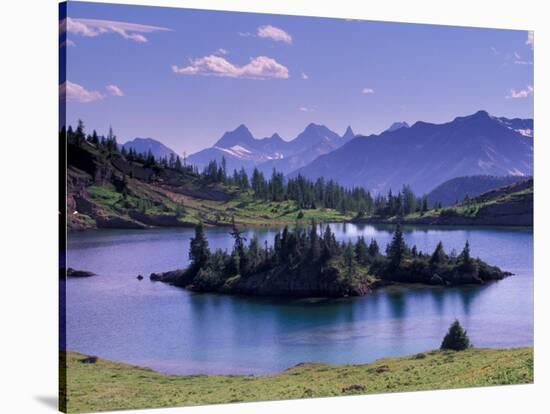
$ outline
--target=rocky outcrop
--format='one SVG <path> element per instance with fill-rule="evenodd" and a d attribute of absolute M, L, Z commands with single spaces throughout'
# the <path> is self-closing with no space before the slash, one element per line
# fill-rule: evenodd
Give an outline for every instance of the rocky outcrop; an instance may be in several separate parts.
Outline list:
<path fill-rule="evenodd" d="M 76 277 L 74 278 L 88 277 L 95 276 L 96 274 L 92 272 L 84 270 L 77 270 L 69 267 L 66 271 L 65 273 L 67 277 Z M 61 274 L 63 273 L 62 271 Z"/>
<path fill-rule="evenodd" d="M 175 285 L 185 286 L 193 280 L 185 278 L 186 273 L 184 269 L 179 269 L 171 271 L 159 273 L 151 273 L 150 278 L 151 281 L 159 281 Z"/>

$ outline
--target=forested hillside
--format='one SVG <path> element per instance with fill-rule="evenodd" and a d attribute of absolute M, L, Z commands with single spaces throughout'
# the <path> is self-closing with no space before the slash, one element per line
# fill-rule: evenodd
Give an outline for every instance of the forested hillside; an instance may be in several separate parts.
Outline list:
<path fill-rule="evenodd" d="M 334 182 L 321 180 L 313 182 L 300 177 L 289 181 L 285 180 L 283 174 L 274 170 L 269 178 L 256 169 L 250 177 L 244 169 L 229 171 L 223 158 L 221 162 L 212 161 L 201 171 L 190 165 L 186 165 L 177 155 L 156 159 L 150 150 L 145 154 L 119 146 L 112 129 L 106 137 L 100 136 L 94 131 L 90 134 L 85 133 L 84 125 L 81 121 L 75 129 L 71 127 L 60 132 L 60 141 L 67 144 L 67 215 L 70 229 L 103 228 L 134 228 L 192 226 L 200 221 L 208 225 L 228 225 L 233 218 L 240 224 L 263 224 L 292 223 L 313 218 L 324 221 L 336 221 L 349 220 L 357 213 L 372 207 L 373 201 L 368 192 L 359 188 L 348 190 Z"/>

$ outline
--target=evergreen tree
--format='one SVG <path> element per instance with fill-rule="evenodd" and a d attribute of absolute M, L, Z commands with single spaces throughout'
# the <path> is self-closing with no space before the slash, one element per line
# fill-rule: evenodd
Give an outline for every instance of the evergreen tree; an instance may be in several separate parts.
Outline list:
<path fill-rule="evenodd" d="M 94 129 L 92 133 L 91 141 L 95 146 L 99 145 L 99 138 L 97 133 L 95 129 Z"/>
<path fill-rule="evenodd" d="M 451 325 L 448 331 L 443 340 L 440 348 L 443 350 L 452 350 L 459 351 L 464 350 L 472 346 L 468 337 L 467 332 L 463 329 L 458 320 L 455 320 Z"/>
<path fill-rule="evenodd" d="M 248 176 L 244 168 L 241 168 L 240 172 L 239 170 L 239 177 L 240 187 L 245 190 L 247 190 L 249 187 L 249 183 Z"/>
<path fill-rule="evenodd" d="M 226 160 L 224 156 L 222 156 L 221 166 L 222 174 L 222 181 L 225 182 L 226 182 L 227 178 L 227 164 Z"/>
<path fill-rule="evenodd" d="M 118 150 L 118 146 L 116 137 L 113 131 L 113 129 L 111 125 L 109 128 L 108 135 L 105 141 L 104 140 L 104 145 L 106 148 L 108 152 L 117 152 Z"/>
<path fill-rule="evenodd" d="M 248 272 L 248 260 L 245 249 L 245 244 L 246 238 L 242 236 L 242 232 L 237 228 L 236 223 L 234 217 L 232 219 L 232 232 L 230 232 L 231 236 L 235 239 L 234 247 L 234 251 L 235 251 L 239 261 L 239 272 L 244 275 Z"/>
<path fill-rule="evenodd" d="M 266 182 L 263 173 L 256 168 L 254 168 L 252 176 L 251 185 L 254 192 L 254 197 L 260 199 L 265 199 L 267 196 L 266 186 Z"/>
<path fill-rule="evenodd" d="M 470 254 L 470 249 L 468 240 L 465 245 L 462 251 L 458 257 L 459 268 L 462 272 L 467 273 L 477 273 L 477 266 L 475 262 L 472 258 Z"/>
<path fill-rule="evenodd" d="M 352 279 L 355 268 L 355 255 L 353 243 L 349 240 L 345 245 L 343 254 L 344 264 L 346 268 L 346 275 L 349 281 Z"/>
<path fill-rule="evenodd" d="M 147 152 L 145 163 L 145 166 L 150 167 L 154 166 L 155 164 L 155 159 L 150 148 L 149 148 Z"/>
<path fill-rule="evenodd" d="M 327 260 L 337 253 L 337 245 L 334 234 L 332 232 L 329 225 L 327 225 L 324 232 L 323 237 L 323 255 Z"/>
<path fill-rule="evenodd" d="M 355 245 L 355 255 L 357 262 L 363 265 L 364 265 L 368 262 L 368 258 L 369 254 L 367 245 L 363 236 L 359 236 L 356 244 Z"/>
<path fill-rule="evenodd" d="M 285 195 L 284 176 L 282 173 L 278 173 L 274 168 L 273 170 L 271 180 L 270 182 L 271 198 L 274 201 L 282 201 Z"/>
<path fill-rule="evenodd" d="M 280 260 L 282 256 L 282 247 L 281 234 L 280 232 L 275 235 L 273 248 L 274 254 L 275 263 L 277 264 L 280 263 Z"/>
<path fill-rule="evenodd" d="M 426 195 L 422 197 L 422 205 L 421 212 L 423 213 L 427 212 L 429 208 L 428 205 L 428 198 Z"/>
<path fill-rule="evenodd" d="M 182 169 L 182 164 L 179 156 L 176 156 L 175 165 L 175 169 L 179 171 L 183 170 Z"/>
<path fill-rule="evenodd" d="M 380 254 L 380 251 L 379 246 L 376 240 L 372 238 L 368 248 L 368 253 L 371 258 L 374 258 Z"/>
<path fill-rule="evenodd" d="M 227 276 L 234 276 L 240 274 L 240 259 L 238 254 L 236 250 L 234 248 L 225 267 L 225 272 Z"/>
<path fill-rule="evenodd" d="M 262 260 L 261 255 L 261 251 L 259 242 L 258 238 L 255 234 L 251 239 L 247 252 L 247 267 L 248 265 L 247 273 L 254 273 L 260 265 Z"/>
<path fill-rule="evenodd" d="M 407 252 L 407 246 L 404 239 L 400 224 L 399 223 L 396 227 L 392 240 L 388 247 L 388 258 L 390 262 L 391 267 L 396 268 L 401 265 L 402 260 L 406 256 Z"/>
<path fill-rule="evenodd" d="M 440 240 L 437 245 L 430 259 L 430 264 L 434 265 L 438 264 L 442 264 L 446 262 L 447 260 L 447 256 L 444 250 L 442 242 Z"/>
<path fill-rule="evenodd" d="M 416 197 L 414 193 L 409 185 L 404 185 L 402 190 L 403 206 L 403 213 L 406 215 L 413 213 L 416 211 Z"/>
<path fill-rule="evenodd" d="M 199 222 L 195 227 L 195 237 L 190 239 L 189 258 L 191 261 L 191 266 L 198 270 L 206 266 L 207 263 L 210 256 L 210 250 L 209 252 L 208 242 L 204 230 L 202 222 Z"/>
<path fill-rule="evenodd" d="M 85 135 L 84 124 L 83 122 L 80 118 L 78 121 L 77 127 L 74 133 L 75 141 L 76 141 L 76 145 L 81 146 L 84 142 L 86 138 Z"/>
<path fill-rule="evenodd" d="M 311 223 L 311 227 L 309 236 L 310 242 L 310 252 L 312 260 L 315 261 L 319 259 L 321 255 L 321 247 L 319 237 L 317 233 L 317 225 L 314 219 L 312 219 Z"/>

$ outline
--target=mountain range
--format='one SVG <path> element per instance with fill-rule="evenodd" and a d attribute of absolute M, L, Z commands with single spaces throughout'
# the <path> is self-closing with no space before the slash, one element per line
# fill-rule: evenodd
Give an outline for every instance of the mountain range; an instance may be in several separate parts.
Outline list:
<path fill-rule="evenodd" d="M 349 126 L 343 135 L 339 135 L 325 126 L 312 123 L 293 139 L 286 142 L 277 132 L 269 137 L 257 139 L 244 124 L 225 133 L 214 145 L 189 156 L 187 162 L 201 169 L 213 160 L 220 162 L 225 157 L 228 172 L 242 168 L 249 172 L 255 167 L 269 175 L 274 168 L 290 177 L 301 175 L 314 179 L 321 177 L 334 180 L 345 186 L 362 186 L 376 193 L 383 193 L 391 189 L 396 192 L 406 183 L 417 193 L 424 194 L 446 181 L 457 177 L 481 175 L 502 176 L 531 176 L 533 172 L 533 119 L 494 117 L 483 111 L 479 111 L 471 115 L 458 117 L 449 122 L 438 124 L 419 121 L 410 126 L 405 122 L 396 122 L 381 134 L 365 136 L 356 135 Z M 149 148 L 157 158 L 169 156 L 173 151 L 156 140 L 138 138 L 123 145 L 127 148 L 131 147 L 140 152 L 146 152 Z"/>
<path fill-rule="evenodd" d="M 293 172 L 289 176 L 296 176 L 300 174 L 312 179 L 322 177 L 335 180 L 346 187 L 362 186 L 376 193 L 386 192 L 390 189 L 397 191 L 406 183 L 418 194 L 426 193 L 444 181 L 460 176 L 479 175 L 510 175 L 529 176 L 533 174 L 533 142 L 532 133 L 527 135 L 525 126 L 532 125 L 532 119 L 523 121 L 492 117 L 485 111 L 479 111 L 472 115 L 456 118 L 452 121 L 440 125 L 419 121 L 407 128 L 403 127 L 377 135 L 356 137 L 341 147 L 329 153 L 318 157 L 307 165 Z"/>
<path fill-rule="evenodd" d="M 311 123 L 303 131 L 290 141 L 285 141 L 276 133 L 269 137 L 256 139 L 245 125 L 241 125 L 234 130 L 226 132 L 212 147 L 203 150 L 189 156 L 186 161 L 201 168 L 205 166 L 213 159 L 221 163 L 222 156 L 226 161 L 228 170 L 244 168 L 249 171 L 256 167 L 265 173 L 270 173 L 274 169 L 286 174 L 304 166 L 319 156 L 330 152 L 356 137 L 350 126 L 342 136 L 324 126 Z"/>

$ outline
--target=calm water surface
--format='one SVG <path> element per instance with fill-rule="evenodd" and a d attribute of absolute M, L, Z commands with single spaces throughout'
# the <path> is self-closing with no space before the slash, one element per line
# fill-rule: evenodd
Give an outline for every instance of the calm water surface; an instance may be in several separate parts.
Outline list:
<path fill-rule="evenodd" d="M 67 266 L 97 272 L 97 277 L 67 280 L 67 346 L 69 350 L 142 366 L 173 374 L 205 373 L 210 374 L 267 374 L 283 370 L 300 362 L 310 361 L 332 363 L 364 363 L 383 357 L 410 354 L 439 347 L 443 335 L 454 318 L 458 318 L 468 331 L 474 345 L 480 347 L 507 347 L 533 345 L 533 235 L 530 229 L 477 228 L 471 229 L 406 227 L 405 232 L 406 241 L 424 251 L 432 251 L 440 239 L 448 252 L 454 247 L 458 252 L 469 239 L 473 255 L 516 274 L 510 278 L 481 287 L 440 288 L 420 287 L 393 287 L 379 290 L 365 297 L 327 301 L 285 300 L 236 297 L 212 294 L 195 294 L 161 283 L 149 282 L 148 274 L 186 266 L 188 244 L 193 229 L 131 230 L 106 230 L 69 234 Z M 338 240 L 353 239 L 360 235 L 376 239 L 382 248 L 391 238 L 391 228 L 370 225 L 332 224 Z M 232 240 L 226 227 L 206 230 L 211 248 L 231 248 Z M 272 240 L 276 229 L 249 230 L 248 238 L 255 232 L 261 240 Z M 138 273 L 147 277 L 142 281 L 135 280 Z"/>

